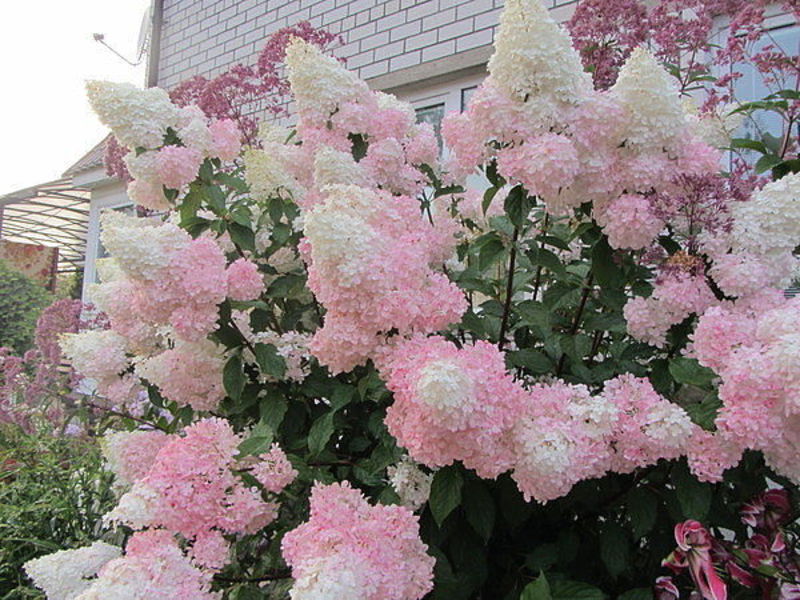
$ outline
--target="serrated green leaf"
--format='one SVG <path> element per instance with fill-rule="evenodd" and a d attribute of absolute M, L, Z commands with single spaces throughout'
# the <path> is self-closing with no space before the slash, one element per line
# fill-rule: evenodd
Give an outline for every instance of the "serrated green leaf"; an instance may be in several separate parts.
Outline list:
<path fill-rule="evenodd" d="M 528 215 L 533 205 L 534 204 L 521 185 L 517 185 L 509 192 L 504 201 L 504 210 L 513 225 L 521 230 L 524 226 Z"/>
<path fill-rule="evenodd" d="M 429 506 L 432 514 L 437 524 L 441 526 L 444 521 L 450 514 L 461 502 L 461 495 L 463 484 L 463 478 L 459 469 L 455 466 L 451 465 L 443 468 L 436 472 L 431 486 L 431 490 L 429 500 Z"/>
<path fill-rule="evenodd" d="M 627 494 L 625 504 L 624 505 L 630 521 L 632 533 L 635 539 L 639 539 L 646 534 L 651 531 L 656 522 L 658 506 L 657 497 L 648 489 L 639 487 L 632 490 Z"/>
<path fill-rule="evenodd" d="M 464 487 L 463 505 L 467 520 L 476 532 L 486 541 L 490 538 L 494 527 L 495 519 L 495 505 L 491 495 L 487 489 L 486 484 L 480 480 L 469 480 Z"/>
<path fill-rule="evenodd" d="M 257 362 L 262 373 L 273 377 L 280 380 L 284 376 L 286 369 L 286 364 L 284 358 L 278 354 L 276 347 L 271 344 L 259 343 L 255 345 L 255 354 Z"/>
<path fill-rule="evenodd" d="M 491 203 L 498 191 L 498 187 L 489 187 L 484 193 L 482 201 L 482 212 L 485 216 Z"/>
<path fill-rule="evenodd" d="M 688 384 L 700 387 L 708 387 L 717 376 L 711 369 L 704 367 L 695 359 L 684 357 L 679 357 L 671 360 L 669 364 L 669 372 L 676 381 L 682 384 Z"/>
<path fill-rule="evenodd" d="M 229 358 L 224 367 L 223 372 L 223 383 L 225 391 L 230 398 L 235 401 L 239 400 L 246 381 L 242 366 L 241 358 L 237 355 L 234 355 Z"/>
<path fill-rule="evenodd" d="M 480 246 L 478 258 L 478 263 L 479 269 L 483 271 L 493 264 L 498 258 L 504 254 L 505 248 L 503 242 L 498 238 L 494 238 L 488 240 Z"/>
<path fill-rule="evenodd" d="M 520 596 L 520 600 L 552 600 L 552 598 L 549 584 L 544 573 L 540 573 L 539 577 L 533 582 L 527 585 Z"/>
<path fill-rule="evenodd" d="M 252 229 L 235 222 L 228 223 L 228 231 L 233 242 L 241 248 L 250 251 L 255 251 L 255 237 Z"/>
<path fill-rule="evenodd" d="M 628 568 L 630 554 L 629 541 L 625 531 L 620 525 L 614 522 L 607 522 L 600 535 L 600 556 L 608 571 L 613 577 L 617 577 Z"/>
<path fill-rule="evenodd" d="M 624 284 L 624 276 L 622 271 L 618 265 L 614 262 L 614 253 L 604 236 L 594 246 L 592 250 L 592 271 L 596 283 L 604 287 L 619 288 Z"/>
<path fill-rule="evenodd" d="M 671 478 L 675 488 L 676 495 L 684 517 L 688 519 L 703 521 L 708 515 L 712 503 L 713 490 L 710 484 L 698 481 L 689 471 L 684 461 L 675 465 L 671 473 Z"/>
<path fill-rule="evenodd" d="M 507 358 L 511 365 L 529 370 L 533 374 L 543 374 L 548 372 L 552 369 L 553 365 L 552 361 L 541 351 L 529 349 L 523 349 L 523 350 L 508 352 Z"/>
<path fill-rule="evenodd" d="M 783 159 L 775 155 L 768 154 L 761 157 L 756 163 L 754 169 L 756 173 L 760 174 L 774 168 L 782 163 Z"/>
<path fill-rule="evenodd" d="M 330 439 L 334 431 L 334 412 L 327 412 L 315 421 L 311 427 L 308 436 L 308 445 L 309 451 L 312 456 L 316 456 L 323 451 Z"/>
<path fill-rule="evenodd" d="M 279 392 L 274 393 L 268 393 L 266 398 L 262 399 L 260 406 L 260 417 L 261 421 L 268 425 L 272 430 L 277 432 L 281 424 L 288 409 L 288 400 Z"/>

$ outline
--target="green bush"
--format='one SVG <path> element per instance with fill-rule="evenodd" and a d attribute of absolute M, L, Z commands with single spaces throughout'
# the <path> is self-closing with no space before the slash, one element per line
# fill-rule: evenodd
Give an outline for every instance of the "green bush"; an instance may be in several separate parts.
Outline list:
<path fill-rule="evenodd" d="M 15 427 L 0 427 L 0 600 L 16 600 L 45 597 L 31 588 L 21 566 L 30 559 L 59 550 L 87 545 L 99 538 L 101 531 L 100 518 L 115 504 L 111 485 L 113 475 L 103 470 L 102 459 L 95 442 L 71 438 L 57 438 L 41 434 L 28 435 Z"/>
<path fill-rule="evenodd" d="M 52 302 L 51 294 L 42 287 L 22 274 L 11 269 L 4 262 L 0 260 L 0 346 L 12 347 L 17 353 L 22 354 L 32 346 L 36 322 L 42 310 Z"/>

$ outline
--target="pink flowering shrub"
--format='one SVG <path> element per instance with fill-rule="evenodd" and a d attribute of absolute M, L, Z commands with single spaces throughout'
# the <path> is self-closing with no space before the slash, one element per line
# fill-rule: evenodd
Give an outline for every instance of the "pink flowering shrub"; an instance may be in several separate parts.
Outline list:
<path fill-rule="evenodd" d="M 370 506 L 361 493 L 345 483 L 326 486 L 316 485 L 311 493 L 309 521 L 284 536 L 283 553 L 295 579 L 292 594 L 294 598 L 341 597 L 363 597 L 368 600 L 398 599 L 419 600 L 431 590 L 434 559 L 426 553 L 427 548 L 418 538 L 418 518 L 403 506 Z"/>
<path fill-rule="evenodd" d="M 441 162 L 435 131 L 394 95 L 375 91 L 323 50 L 329 38 L 299 25 L 300 36 L 283 30 L 256 66 L 236 68 L 214 82 L 195 80 L 174 93 L 93 82 L 88 89 L 95 110 L 126 147 L 133 202 L 161 213 L 147 217 L 104 214 L 100 239 L 111 256 L 97 264 L 101 282 L 89 290 L 111 327 L 63 337 L 60 346 L 84 379 L 74 407 L 101 406 L 111 418 L 87 422 L 93 432 L 111 426 L 102 444 L 120 496 L 101 526 L 133 535 L 90 586 L 98 592 L 182 596 L 398 599 L 677 597 L 683 584 L 666 578 L 659 562 L 677 541 L 674 568 L 690 571 L 701 597 L 719 600 L 735 578 L 766 576 L 779 581 L 769 592 L 792 598 L 791 565 L 776 539 L 749 538 L 752 562 L 733 551 L 720 569 L 713 540 L 719 530 L 742 534 L 736 512 L 745 500 L 782 484 L 796 503 L 800 441 L 799 301 L 783 296 L 796 271 L 800 224 L 800 175 L 793 172 L 790 139 L 770 181 L 758 181 L 744 164 L 723 175 L 720 164 L 734 127 L 712 96 L 703 112 L 680 97 L 698 77 L 698 59 L 680 53 L 702 46 L 710 12 L 675 12 L 699 3 L 671 1 L 654 5 L 584 2 L 575 14 L 606 19 L 592 48 L 592 28 L 573 26 L 573 39 L 538 0 L 506 0 L 486 77 L 462 113 L 447 115 L 441 129 L 447 158 Z M 250 120 L 249 99 L 269 102 L 259 77 L 284 64 L 286 79 L 269 86 L 292 99 L 294 128 Z M 760 2 L 745 20 L 739 2 L 714 2 L 714 11 L 731 12 L 736 30 L 756 23 Z M 175 578 L 145 588 L 144 555 Z M 603 61 L 593 73 L 583 69 L 586 60 Z"/>

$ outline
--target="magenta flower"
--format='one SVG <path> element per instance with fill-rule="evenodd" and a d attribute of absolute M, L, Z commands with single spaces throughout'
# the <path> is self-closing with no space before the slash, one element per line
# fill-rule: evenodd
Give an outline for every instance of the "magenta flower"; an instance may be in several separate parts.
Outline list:
<path fill-rule="evenodd" d="M 706 528 L 698 521 L 688 520 L 675 526 L 675 536 L 678 548 L 665 562 L 665 566 L 675 569 L 681 567 L 688 568 L 698 590 L 705 600 L 727 600 L 727 589 L 725 584 L 716 572 L 711 557 L 711 551 L 713 538 Z"/>

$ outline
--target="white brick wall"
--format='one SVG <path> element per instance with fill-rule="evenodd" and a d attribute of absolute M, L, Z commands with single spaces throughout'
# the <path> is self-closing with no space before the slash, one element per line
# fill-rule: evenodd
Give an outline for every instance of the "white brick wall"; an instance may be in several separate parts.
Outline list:
<path fill-rule="evenodd" d="M 313 25 L 341 35 L 345 43 L 336 49 L 336 54 L 346 59 L 348 67 L 367 79 L 491 44 L 503 1 L 499 0 L 164 0 L 164 8 L 158 84 L 167 89 L 194 75 L 214 76 L 237 62 L 252 63 L 269 34 L 284 26 L 308 19 Z M 574 0 L 546 0 L 551 3 L 559 19 L 565 18 Z"/>

